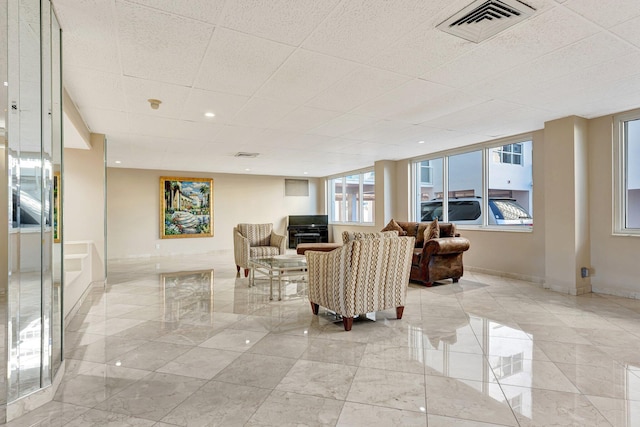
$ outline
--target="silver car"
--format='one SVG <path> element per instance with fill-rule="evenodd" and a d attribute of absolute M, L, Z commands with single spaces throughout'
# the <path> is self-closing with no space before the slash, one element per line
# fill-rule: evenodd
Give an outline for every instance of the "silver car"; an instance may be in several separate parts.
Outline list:
<path fill-rule="evenodd" d="M 533 225 L 533 219 L 526 209 L 519 204 L 514 199 L 502 198 L 489 198 L 489 208 L 488 225 L 525 225 L 529 226 Z M 466 197 L 468 198 L 450 198 L 448 201 L 448 220 L 457 224 L 463 225 L 465 224 L 478 225 L 482 224 L 481 216 L 482 212 L 482 207 L 481 198 Z M 441 222 L 443 219 L 442 199 L 435 199 L 421 203 L 421 222 L 433 221 L 436 217 Z"/>

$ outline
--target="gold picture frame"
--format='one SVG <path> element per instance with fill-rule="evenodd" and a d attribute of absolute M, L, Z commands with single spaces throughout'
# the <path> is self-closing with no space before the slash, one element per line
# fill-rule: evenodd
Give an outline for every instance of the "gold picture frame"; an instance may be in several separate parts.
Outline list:
<path fill-rule="evenodd" d="M 61 208 L 60 209 L 61 202 L 61 176 L 60 172 L 54 172 L 53 177 L 53 233 L 54 243 L 60 243 L 62 235 Z"/>
<path fill-rule="evenodd" d="M 160 235 L 161 239 L 180 238 L 213 237 L 213 179 L 206 178 L 160 177 Z"/>

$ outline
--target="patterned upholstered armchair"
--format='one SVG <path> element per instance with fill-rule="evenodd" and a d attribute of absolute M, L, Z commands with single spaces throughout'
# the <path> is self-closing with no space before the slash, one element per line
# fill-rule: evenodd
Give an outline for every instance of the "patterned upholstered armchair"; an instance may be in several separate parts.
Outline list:
<path fill-rule="evenodd" d="M 247 277 L 249 272 L 248 262 L 250 258 L 269 256 L 284 254 L 286 250 L 285 246 L 286 240 L 285 236 L 273 233 L 273 224 L 238 224 L 234 229 L 234 255 L 238 273 L 240 272 L 240 268 L 244 268 L 244 276 Z"/>
<path fill-rule="evenodd" d="M 313 313 L 317 315 L 320 305 L 343 316 L 343 324 L 346 331 L 351 330 L 354 316 L 377 311 L 395 308 L 398 320 L 402 318 L 410 272 L 412 255 L 415 242 L 414 237 L 377 237 L 351 240 L 341 247 L 330 252 L 307 251 L 305 254 L 307 258 L 309 281 L 309 298 Z"/>

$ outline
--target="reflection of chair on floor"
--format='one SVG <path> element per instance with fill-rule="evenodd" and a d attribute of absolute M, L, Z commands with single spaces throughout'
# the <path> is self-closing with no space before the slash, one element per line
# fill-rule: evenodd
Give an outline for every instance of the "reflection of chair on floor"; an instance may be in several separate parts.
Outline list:
<path fill-rule="evenodd" d="M 414 237 L 390 237 L 353 240 L 330 252 L 322 252 L 310 251 L 306 252 L 309 280 L 309 299 L 314 314 L 318 314 L 318 307 L 322 306 L 342 316 L 345 331 L 351 330 L 353 319 L 356 315 L 394 308 L 398 319 L 402 318 L 409 278 L 414 242 Z"/>
<path fill-rule="evenodd" d="M 272 256 L 284 254 L 286 250 L 285 246 L 286 240 L 284 235 L 278 235 L 273 232 L 273 224 L 238 224 L 234 229 L 234 255 L 238 273 L 240 272 L 240 268 L 244 268 L 244 276 L 247 277 L 249 270 L 248 263 L 250 258 Z"/>

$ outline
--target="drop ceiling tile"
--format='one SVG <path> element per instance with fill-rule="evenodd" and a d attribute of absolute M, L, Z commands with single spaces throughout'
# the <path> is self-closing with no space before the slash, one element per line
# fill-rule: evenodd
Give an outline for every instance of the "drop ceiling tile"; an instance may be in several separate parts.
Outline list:
<path fill-rule="evenodd" d="M 421 26 L 385 49 L 381 51 L 368 62 L 370 65 L 415 77 L 421 76 L 427 72 L 445 64 L 455 59 L 468 51 L 475 49 L 479 45 L 451 35 L 439 30 L 429 24 Z"/>
<path fill-rule="evenodd" d="M 360 62 L 367 61 L 382 49 L 426 20 L 432 15 L 434 8 L 434 3 L 421 0 L 397 0 L 392 2 L 383 0 L 350 0 L 340 3 L 330 14 L 303 43 L 304 48 L 343 58 Z"/>
<path fill-rule="evenodd" d="M 78 107 L 83 107 L 88 106 L 95 108 L 118 110 L 122 111 L 127 109 L 124 94 L 121 75 L 96 70 L 70 66 L 65 68 L 64 80 L 65 86 Z M 100 85 L 95 83 L 100 81 Z"/>
<path fill-rule="evenodd" d="M 112 0 L 98 0 L 78 2 L 77 0 L 55 0 L 55 7 L 60 24 L 63 29 L 63 49 L 64 65 L 98 69 L 107 72 L 120 73 L 120 60 L 118 52 L 114 11 Z"/>
<path fill-rule="evenodd" d="M 538 59 L 497 75 L 467 90 L 478 95 L 499 98 L 505 96 L 510 100 L 509 96 L 525 87 L 540 85 L 547 81 L 553 80 L 591 66 L 633 53 L 634 48 L 608 32 L 601 32 L 546 55 Z"/>
<path fill-rule="evenodd" d="M 548 81 L 542 84 L 524 88 L 508 97 L 502 97 L 513 102 L 525 103 L 530 106 L 551 111 L 555 111 L 568 115 L 566 111 L 571 111 L 571 114 L 586 116 L 590 113 L 585 107 L 589 101 L 595 102 L 607 96 L 612 87 L 618 82 L 635 76 L 640 68 L 640 53 L 619 58 L 582 69 L 556 79 Z M 620 97 L 627 98 L 630 94 L 620 93 Z"/>
<path fill-rule="evenodd" d="M 184 120 L 210 122 L 222 124 L 228 123 L 232 121 L 234 116 L 242 109 L 249 99 L 249 97 L 199 89 L 192 89 L 188 97 L 183 111 L 180 118 Z M 214 112 L 215 118 L 208 118 L 203 115 L 207 112 Z"/>
<path fill-rule="evenodd" d="M 190 92 L 190 88 L 183 86 L 175 85 L 147 80 L 131 77 L 123 77 L 123 86 L 126 100 L 127 100 L 128 111 L 162 117 L 179 117 L 184 108 L 186 102 Z M 148 101 L 151 98 L 160 100 L 162 102 L 157 110 L 152 110 Z"/>
<path fill-rule="evenodd" d="M 485 135 L 492 137 L 505 134 L 502 130 L 510 126 L 509 118 L 519 117 L 525 108 L 517 104 L 494 100 L 477 105 L 468 108 L 449 115 L 425 122 L 424 126 L 443 129 L 450 129 L 465 133 L 473 133 Z M 537 112 L 527 107 L 526 111 L 534 120 Z M 538 128 L 520 130 L 520 132 L 528 131 L 532 131 Z M 488 135 L 487 127 L 491 129 L 491 135 Z M 494 120 L 495 117 L 500 117 L 499 121 Z"/>
<path fill-rule="evenodd" d="M 156 116 L 151 113 L 147 114 L 133 113 L 129 115 L 131 122 L 135 124 L 133 132 L 138 135 L 152 136 L 179 139 L 202 141 L 210 141 L 215 139 L 219 132 L 223 129 L 223 125 L 210 122 L 199 122 L 180 120 Z"/>
<path fill-rule="evenodd" d="M 453 89 L 439 84 L 419 79 L 415 79 L 372 100 L 353 110 L 353 113 L 372 117 L 385 118 L 392 116 L 399 117 L 416 109 L 422 108 L 430 102 L 434 98 L 442 96 L 452 91 Z"/>
<path fill-rule="evenodd" d="M 636 17 L 616 26 L 611 28 L 611 32 L 617 35 L 623 39 L 629 42 L 638 47 L 640 47 L 640 17 Z"/>
<path fill-rule="evenodd" d="M 216 0 L 192 0 L 177 2 L 174 0 L 128 0 L 128 1 L 173 14 L 214 24 L 216 24 L 224 5 L 224 1 Z"/>
<path fill-rule="evenodd" d="M 273 128 L 283 130 L 297 132 L 305 132 L 318 126 L 322 125 L 342 114 L 338 112 L 304 106 L 302 106 L 290 112 L 283 118 L 272 125 Z"/>
<path fill-rule="evenodd" d="M 431 97 L 428 102 L 416 106 L 401 113 L 388 116 L 390 119 L 409 123 L 418 124 L 468 108 L 472 106 L 480 104 L 491 99 L 491 95 L 483 96 L 485 95 L 477 94 L 472 90 L 452 90 L 452 91 Z"/>
<path fill-rule="evenodd" d="M 352 71 L 356 67 L 354 63 L 320 54 L 303 50 L 297 50 L 267 82 L 256 92 L 256 96 L 296 104 L 303 104 L 319 94 Z"/>
<path fill-rule="evenodd" d="M 289 113 L 297 107 L 291 104 L 260 98 L 252 97 L 230 123 L 235 125 L 266 128 L 284 118 Z"/>
<path fill-rule="evenodd" d="M 399 75 L 399 74 L 366 66 L 358 66 L 354 71 L 309 101 L 307 105 L 313 106 L 330 110 L 346 112 L 411 80 L 410 77 Z"/>
<path fill-rule="evenodd" d="M 121 1 L 116 1 L 119 29 L 119 45 L 121 50 L 123 73 L 127 75 L 182 85 L 190 86 L 194 80 L 213 31 L 213 25 L 181 17 L 134 4 Z"/>
<path fill-rule="evenodd" d="M 438 68 L 425 73 L 422 77 L 427 80 L 458 88 L 472 86 L 499 73 L 506 72 L 515 67 L 526 63 L 558 49 L 590 36 L 600 31 L 598 27 L 573 14 L 560 7 L 548 10 L 516 25 L 486 41 L 467 54 Z"/>
<path fill-rule="evenodd" d="M 280 66 L 287 57 L 293 52 L 294 47 L 219 27 L 215 31 L 196 80 L 194 86 L 199 88 L 243 95 L 252 95 Z"/>
<path fill-rule="evenodd" d="M 574 11 L 601 26 L 605 28 L 609 28 L 635 17 L 640 16 L 640 2 L 636 1 L 604 0 L 569 0 L 564 3 L 564 6 Z"/>
<path fill-rule="evenodd" d="M 340 116 L 328 122 L 309 131 L 309 133 L 333 137 L 337 137 L 356 130 L 374 123 L 378 121 L 378 119 L 370 117 L 348 113 Z"/>
<path fill-rule="evenodd" d="M 224 125 L 212 142 L 219 144 L 223 144 L 232 147 L 232 151 L 244 151 L 240 149 L 236 149 L 236 147 L 249 141 L 259 141 L 259 135 L 265 131 L 261 128 L 256 128 L 237 126 Z"/>
<path fill-rule="evenodd" d="M 94 133 L 101 133 L 107 135 L 114 133 L 132 132 L 134 128 L 130 119 L 129 113 L 122 111 L 108 110 L 89 107 L 84 107 L 79 110 L 89 130 Z"/>
<path fill-rule="evenodd" d="M 380 120 L 374 124 L 345 134 L 344 137 L 349 139 L 356 140 L 371 141 L 375 142 L 380 141 L 385 141 L 389 138 L 391 138 L 399 132 L 411 126 L 409 124 L 387 120 Z"/>
<path fill-rule="evenodd" d="M 321 23 L 340 0 L 298 0 L 294 1 L 284 0 L 235 0 L 227 2 L 225 10 L 219 25 L 246 33 L 297 46 L 304 40 L 319 23 Z"/>

